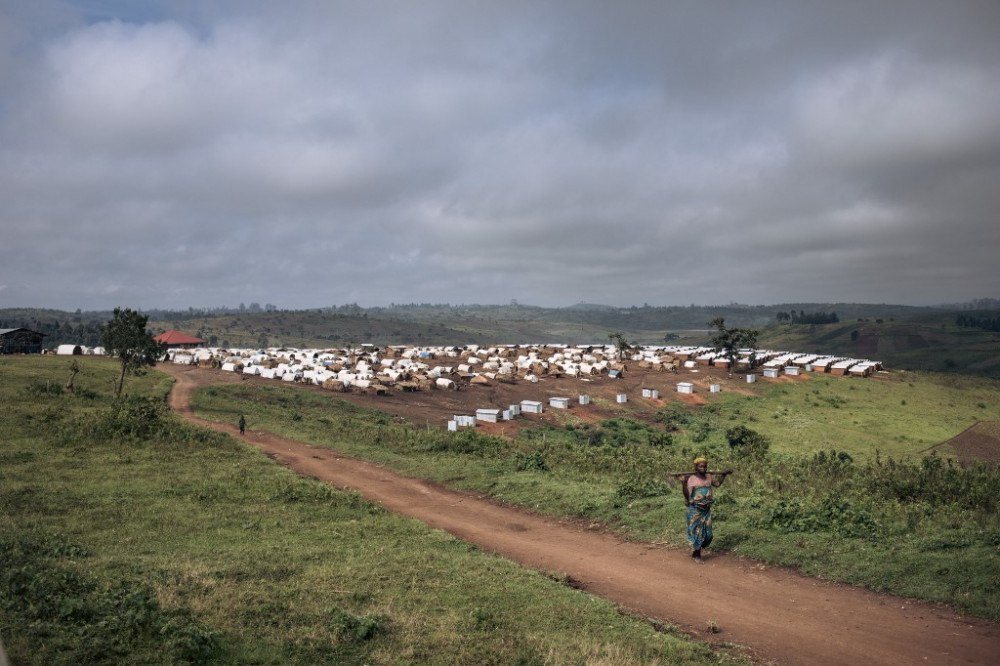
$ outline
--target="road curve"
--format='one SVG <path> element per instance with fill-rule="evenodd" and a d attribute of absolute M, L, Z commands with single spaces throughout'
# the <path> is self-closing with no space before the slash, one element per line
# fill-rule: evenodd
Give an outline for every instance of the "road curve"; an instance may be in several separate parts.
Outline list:
<path fill-rule="evenodd" d="M 404 477 L 375 464 L 259 430 L 250 430 L 243 440 L 298 473 L 354 491 L 396 513 L 409 516 L 532 569 L 565 573 L 587 592 L 606 598 L 634 613 L 677 625 L 705 641 L 726 641 L 746 646 L 757 659 L 785 664 L 993 664 L 1000 660 L 1000 624 L 962 616 L 945 607 L 810 578 L 791 570 L 716 554 L 699 567 L 684 552 L 647 544 L 624 541 L 618 536 L 499 505 L 473 494 L 444 489 L 420 479 Z M 195 417 L 190 407 L 190 393 L 198 386 L 225 381 L 221 373 L 166 364 L 159 367 L 177 380 L 170 395 L 170 407 L 196 424 L 238 436 L 236 427 Z M 719 628 L 719 633 L 708 632 L 709 621 Z"/>

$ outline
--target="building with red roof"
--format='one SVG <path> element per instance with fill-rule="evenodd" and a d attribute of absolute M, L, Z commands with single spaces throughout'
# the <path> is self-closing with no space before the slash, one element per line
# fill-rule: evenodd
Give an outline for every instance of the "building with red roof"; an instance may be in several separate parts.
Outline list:
<path fill-rule="evenodd" d="M 154 337 L 155 340 L 169 348 L 184 348 L 184 349 L 202 346 L 206 343 L 204 340 L 191 336 L 176 330 L 170 330 Z"/>

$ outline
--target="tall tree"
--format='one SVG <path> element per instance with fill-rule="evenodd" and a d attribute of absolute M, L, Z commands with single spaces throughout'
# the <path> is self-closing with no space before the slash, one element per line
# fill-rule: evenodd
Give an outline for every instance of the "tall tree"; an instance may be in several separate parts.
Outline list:
<path fill-rule="evenodd" d="M 622 332 L 610 333 L 608 339 L 612 341 L 617 351 L 619 359 L 625 359 L 632 346 Z"/>
<path fill-rule="evenodd" d="M 146 330 L 149 317 L 128 308 L 115 308 L 111 319 L 101 328 L 101 339 L 107 354 L 118 358 L 121 364 L 121 372 L 115 384 L 115 398 L 121 397 L 126 374 L 138 375 L 143 373 L 145 367 L 151 367 L 164 356 L 165 347 L 156 341 L 151 333 Z"/>
<path fill-rule="evenodd" d="M 741 349 L 746 348 L 750 349 L 749 364 L 748 369 L 752 370 L 756 363 L 756 348 L 759 331 L 745 328 L 726 328 L 724 318 L 719 317 L 712 320 L 710 324 L 718 330 L 718 334 L 711 339 L 717 353 L 721 353 L 729 362 L 729 377 L 732 378 Z"/>

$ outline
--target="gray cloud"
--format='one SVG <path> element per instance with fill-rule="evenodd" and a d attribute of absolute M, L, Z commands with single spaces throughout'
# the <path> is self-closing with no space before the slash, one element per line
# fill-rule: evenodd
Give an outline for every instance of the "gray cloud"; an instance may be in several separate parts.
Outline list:
<path fill-rule="evenodd" d="M 1000 195 L 1000 11 L 992 2 L 840 4 L 833 8 L 786 3 L 719 9 L 691 4 L 332 3 L 171 3 L 152 5 L 43 2 L 0 4 L 0 305 L 181 307 L 256 300 L 303 308 L 336 302 L 473 301 L 664 303 L 801 300 L 931 302 L 999 293 Z"/>

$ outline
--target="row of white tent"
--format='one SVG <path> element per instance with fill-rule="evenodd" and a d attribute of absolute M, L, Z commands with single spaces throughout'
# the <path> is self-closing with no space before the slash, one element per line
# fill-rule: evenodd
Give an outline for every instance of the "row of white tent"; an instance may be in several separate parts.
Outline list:
<path fill-rule="evenodd" d="M 680 365 L 690 368 L 700 364 L 728 368 L 729 361 L 709 347 L 644 346 L 620 360 L 613 346 L 570 347 L 565 345 L 478 347 L 389 347 L 382 349 L 366 345 L 354 349 L 293 349 L 289 348 L 243 349 L 201 348 L 169 351 L 170 359 L 175 363 L 185 364 L 215 362 L 224 370 L 286 381 L 306 381 L 321 385 L 329 381 L 338 381 L 344 386 L 367 387 L 375 383 L 392 383 L 415 380 L 431 383 L 440 388 L 452 388 L 456 378 L 482 381 L 523 379 L 530 382 L 538 382 L 538 377 L 551 374 L 578 377 L 606 374 L 613 377 L 619 375 L 628 362 L 638 362 L 642 368 L 675 369 Z M 880 363 L 870 360 L 756 349 L 755 357 L 764 367 L 807 366 L 810 371 L 863 376 L 882 368 Z M 736 366 L 748 366 L 751 350 L 743 350 Z"/>
<path fill-rule="evenodd" d="M 101 346 L 91 347 L 82 345 L 62 344 L 57 346 L 55 351 L 56 355 L 64 355 L 68 356 L 79 355 L 105 355 L 105 348 Z"/>
<path fill-rule="evenodd" d="M 839 375 L 867 376 L 883 368 L 882 362 L 865 359 L 858 359 L 846 357 L 771 350 L 758 350 L 742 349 L 736 363 L 737 369 L 749 369 L 751 353 L 755 363 L 765 368 L 780 368 L 795 366 L 809 371 Z M 707 347 L 672 347 L 667 350 L 682 360 L 684 367 L 693 368 L 699 365 L 707 365 L 724 368 L 728 368 L 731 362 L 722 353 Z"/>

